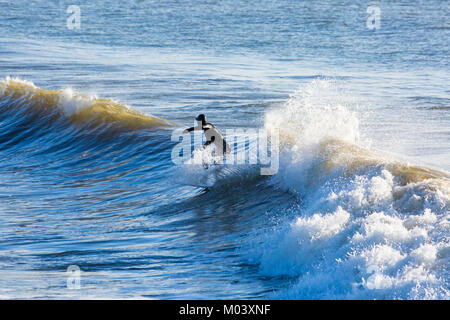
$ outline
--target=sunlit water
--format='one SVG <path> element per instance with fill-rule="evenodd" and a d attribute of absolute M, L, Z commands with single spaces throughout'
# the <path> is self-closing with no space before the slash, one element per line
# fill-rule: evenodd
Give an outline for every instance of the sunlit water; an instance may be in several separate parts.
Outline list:
<path fill-rule="evenodd" d="M 141 298 L 174 299 L 183 298 L 402 299 L 449 299 L 450 111 L 450 30 L 448 1 L 379 1 L 381 28 L 374 30 L 367 28 L 367 4 L 356 1 L 195 1 L 139 1 L 88 1 L 80 3 L 80 29 L 67 28 L 69 1 L 0 1 L 0 208 L 0 298 Z M 171 132 L 179 126 L 191 126 L 200 112 L 221 130 L 235 128 L 280 129 L 280 170 L 273 176 L 262 176 L 238 169 L 211 186 L 209 192 L 191 182 L 192 170 L 173 164 Z M 81 268 L 80 289 L 67 288 L 67 269 L 71 264 Z"/>

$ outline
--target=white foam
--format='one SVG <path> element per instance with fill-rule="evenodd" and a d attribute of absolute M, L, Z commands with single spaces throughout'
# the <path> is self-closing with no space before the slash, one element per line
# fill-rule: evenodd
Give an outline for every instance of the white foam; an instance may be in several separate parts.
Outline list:
<path fill-rule="evenodd" d="M 3 96 L 5 92 L 9 85 L 10 85 L 14 82 L 15 83 L 20 83 L 32 89 L 36 89 L 37 87 L 30 81 L 20 79 L 16 77 L 17 78 L 12 78 L 8 76 L 7 76 L 4 81 L 0 81 L 0 96 Z"/>
<path fill-rule="evenodd" d="M 90 95 L 80 94 L 76 92 L 71 88 L 66 88 L 58 91 L 58 107 L 62 112 L 65 116 L 71 116 L 80 112 L 90 107 L 94 101 L 94 100 L 98 98 L 94 95 Z M 25 90 L 26 88 L 27 98 L 32 99 L 35 94 L 35 90 L 39 89 L 33 82 L 25 80 L 18 78 L 12 78 L 8 76 L 4 81 L 0 82 L 0 95 L 4 95 L 5 92 L 9 85 L 13 83 L 18 83 L 22 84 Z"/>
<path fill-rule="evenodd" d="M 11 82 L 15 82 L 23 84 L 36 89 L 37 88 L 34 84 L 33 82 L 26 80 L 21 79 L 16 77 L 12 78 L 9 76 L 7 76 L 5 80 L 5 81 L 7 85 L 11 83 Z"/>
<path fill-rule="evenodd" d="M 211 145 L 204 149 L 201 148 L 193 151 L 192 158 L 188 160 L 182 165 L 177 168 L 172 176 L 172 181 L 178 184 L 195 186 L 200 187 L 218 187 L 226 185 L 231 185 L 244 182 L 249 183 L 253 178 L 258 177 L 260 172 L 259 166 L 255 165 L 245 164 L 238 165 L 233 163 L 229 164 L 220 156 L 214 156 L 211 152 L 215 147 Z"/>
<path fill-rule="evenodd" d="M 59 101 L 58 106 L 66 116 L 71 116 L 80 112 L 92 106 L 92 104 L 97 97 L 93 95 L 83 95 L 76 93 L 73 89 L 69 88 L 65 88 L 59 92 Z"/>
<path fill-rule="evenodd" d="M 332 82 L 317 80 L 296 93 L 281 110 L 270 112 L 266 118 L 266 127 L 270 128 L 280 126 L 283 132 L 284 145 L 279 173 L 270 180 L 272 184 L 296 194 L 301 200 L 301 206 L 297 209 L 295 221 L 286 221 L 275 227 L 250 235 L 251 245 L 247 253 L 250 261 L 259 265 L 259 273 L 269 276 L 289 275 L 298 279 L 288 289 L 275 292 L 273 298 L 317 299 L 450 299 L 449 278 L 450 252 L 448 235 L 450 230 L 449 215 L 450 202 L 447 184 L 434 184 L 430 181 L 415 182 L 404 185 L 389 170 L 388 161 L 381 161 L 376 165 L 362 166 L 348 173 L 346 163 L 331 169 L 324 168 L 321 156 L 321 142 L 332 137 L 355 144 L 360 142 L 356 114 L 350 110 L 352 106 L 342 104 L 342 98 Z"/>
<path fill-rule="evenodd" d="M 282 142 L 287 141 L 292 143 L 298 148 L 322 141 L 323 139 L 332 137 L 341 139 L 350 142 L 358 142 L 360 139 L 359 121 L 355 111 L 358 105 L 357 100 L 352 98 L 348 95 L 344 94 L 339 90 L 345 90 L 339 86 L 336 81 L 328 80 L 314 80 L 291 95 L 289 99 L 281 109 L 269 111 L 266 115 L 265 124 L 266 129 L 279 128 Z M 351 105 L 355 107 L 353 111 L 348 107 Z"/>

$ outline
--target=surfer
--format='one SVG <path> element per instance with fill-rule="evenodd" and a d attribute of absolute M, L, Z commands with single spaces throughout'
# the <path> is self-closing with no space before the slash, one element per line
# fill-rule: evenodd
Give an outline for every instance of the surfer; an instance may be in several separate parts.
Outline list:
<path fill-rule="evenodd" d="M 206 116 L 203 114 L 199 114 L 195 119 L 197 122 L 197 126 L 186 129 L 183 133 L 187 133 L 196 130 L 203 130 L 207 141 L 203 146 L 203 149 L 213 143 L 217 149 L 213 153 L 214 156 L 220 156 L 223 158 L 231 152 L 231 148 L 225 140 L 221 132 L 212 124 L 206 121 Z"/>

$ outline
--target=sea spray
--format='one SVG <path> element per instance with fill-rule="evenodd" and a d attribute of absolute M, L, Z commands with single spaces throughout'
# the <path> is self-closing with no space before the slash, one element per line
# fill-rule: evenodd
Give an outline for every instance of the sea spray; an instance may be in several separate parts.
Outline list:
<path fill-rule="evenodd" d="M 289 219 L 270 229 L 257 231 L 250 235 L 250 245 L 242 247 L 250 261 L 258 265 L 260 273 L 266 276 L 290 276 L 296 279 L 288 289 L 274 292 L 272 298 L 315 299 L 450 299 L 448 264 L 450 256 L 448 237 L 450 230 L 450 181 L 448 173 L 426 167 L 412 166 L 396 161 L 388 160 L 359 145 L 358 120 L 350 105 L 344 105 L 338 89 L 332 81 L 316 80 L 302 88 L 279 110 L 272 110 L 266 116 L 266 127 L 273 128 L 280 127 L 283 148 L 279 173 L 271 178 L 271 183 L 298 196 L 300 200 L 294 219 Z"/>

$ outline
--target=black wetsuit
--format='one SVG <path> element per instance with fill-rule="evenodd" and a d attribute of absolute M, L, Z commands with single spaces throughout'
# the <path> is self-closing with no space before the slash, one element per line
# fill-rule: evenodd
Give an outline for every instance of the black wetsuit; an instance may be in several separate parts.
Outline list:
<path fill-rule="evenodd" d="M 224 157 L 231 152 L 231 148 L 225 140 L 223 136 L 220 132 L 215 126 L 208 122 L 204 122 L 201 127 L 197 126 L 198 127 L 192 127 L 185 130 L 185 131 L 190 132 L 196 130 L 203 130 L 207 141 L 204 145 L 204 148 L 212 143 L 214 143 L 216 147 L 215 155 L 220 155 Z"/>

